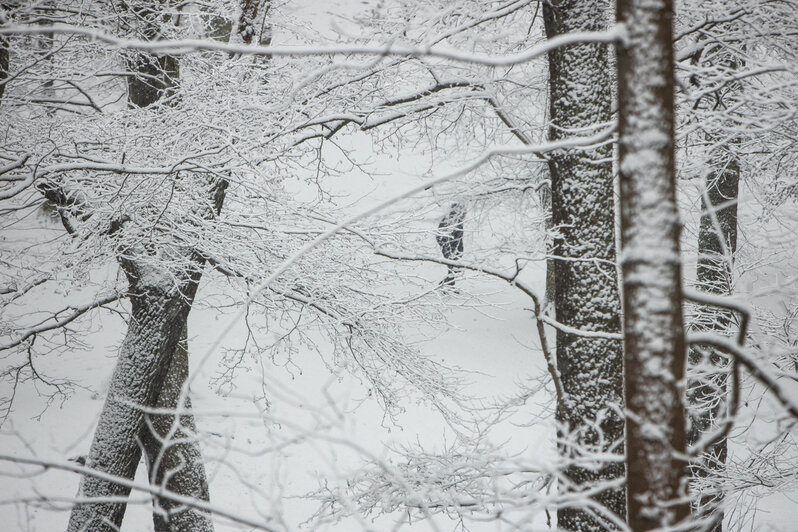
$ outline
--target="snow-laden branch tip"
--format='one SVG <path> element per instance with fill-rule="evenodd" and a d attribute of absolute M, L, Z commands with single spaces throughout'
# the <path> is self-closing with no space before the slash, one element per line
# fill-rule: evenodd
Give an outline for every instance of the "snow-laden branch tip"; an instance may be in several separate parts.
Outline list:
<path fill-rule="evenodd" d="M 503 55 L 472 53 L 457 49 L 427 46 L 411 46 L 389 43 L 382 45 L 363 45 L 357 44 L 335 45 L 275 46 L 261 46 L 225 43 L 211 40 L 197 39 L 163 40 L 149 41 L 120 38 L 94 28 L 64 24 L 48 25 L 11 25 L 0 28 L 0 35 L 62 34 L 87 36 L 93 41 L 102 42 L 116 48 L 181 55 L 198 51 L 215 51 L 256 56 L 337 56 L 355 54 L 386 56 L 434 57 L 462 62 L 494 66 L 508 66 L 526 62 L 544 55 L 563 46 L 585 43 L 613 43 L 619 41 L 624 34 L 622 26 L 616 25 L 604 31 L 594 31 L 574 32 L 556 36 L 526 50 L 518 53 Z"/>
<path fill-rule="evenodd" d="M 115 293 L 99 297 L 87 304 L 68 308 L 56 313 L 42 323 L 38 325 L 17 333 L 17 338 L 7 343 L 0 345 L 0 351 L 8 350 L 21 344 L 33 336 L 40 333 L 64 327 L 87 312 L 93 309 L 121 299 L 127 295 L 121 292 L 113 292 Z M 58 319 L 57 316 L 67 310 L 73 311 L 65 317 Z"/>
<path fill-rule="evenodd" d="M 12 170 L 20 167 L 24 165 L 30 157 L 30 154 L 24 154 L 24 155 L 12 162 L 0 168 L 0 177 L 0 181 L 17 181 L 23 179 L 18 177 L 13 177 L 3 176 L 7 173 Z"/>
<path fill-rule="evenodd" d="M 686 288 L 683 288 L 683 294 L 685 298 L 696 303 L 733 310 L 740 314 L 740 325 L 737 337 L 737 345 L 742 346 L 744 342 L 750 320 L 753 315 L 751 308 L 744 303 L 731 297 L 718 295 Z"/>

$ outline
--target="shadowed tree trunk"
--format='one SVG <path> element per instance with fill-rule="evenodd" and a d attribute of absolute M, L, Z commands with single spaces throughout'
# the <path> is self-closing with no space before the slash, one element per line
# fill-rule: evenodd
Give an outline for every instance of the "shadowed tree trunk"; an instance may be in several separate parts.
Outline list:
<path fill-rule="evenodd" d="M 549 164 L 551 179 L 552 224 L 558 235 L 553 245 L 554 263 L 554 300 L 557 320 L 570 327 L 590 331 L 620 332 L 620 304 L 615 263 L 615 225 L 611 145 L 605 145 L 591 150 L 563 150 L 552 154 Z M 566 463 L 559 489 L 564 493 L 592 489 L 608 480 L 622 481 L 623 475 L 623 436 L 622 345 L 619 340 L 574 335 L 558 330 L 556 348 L 557 365 L 565 394 L 564 404 L 558 405 L 558 420 L 561 424 L 559 451 Z M 612 73 L 609 64 L 607 46 L 600 44 L 584 44 L 561 48 L 549 54 L 550 136 L 553 140 L 568 137 L 583 129 L 604 125 L 611 120 Z M 616 483 L 614 487 L 601 490 L 592 498 L 600 505 L 598 510 L 579 504 L 557 510 L 559 529 L 584 532 L 613 529 L 612 514 L 618 522 L 626 519 L 624 488 Z M 548 38 L 570 32 L 606 29 L 609 5 L 603 1 L 562 0 L 543 3 L 545 29 Z M 620 460 L 602 463 L 595 454 L 615 453 Z"/>
<path fill-rule="evenodd" d="M 446 259 L 456 261 L 461 258 L 464 250 L 463 244 L 464 228 L 464 223 L 466 212 L 466 207 L 464 203 L 456 202 L 451 204 L 448 213 L 442 217 L 438 227 L 438 231 L 436 235 L 436 240 L 441 250 L 442 254 Z M 440 285 L 446 287 L 454 287 L 456 279 L 459 269 L 452 266 L 447 266 L 447 276 L 441 281 Z"/>
<path fill-rule="evenodd" d="M 709 164 L 713 170 L 706 176 L 702 198 L 702 214 L 699 227 L 696 289 L 716 295 L 730 295 L 732 291 L 732 265 L 737 246 L 737 204 L 740 174 L 740 162 L 735 152 L 736 144 L 733 140 L 726 144 L 715 146 L 709 153 Z M 729 356 L 708 346 L 703 348 L 691 347 L 688 357 L 688 381 L 687 394 L 689 411 L 688 444 L 695 445 L 703 435 L 714 430 L 718 420 L 729 414 L 727 407 Z M 719 476 L 725 469 L 727 454 L 727 440 L 723 437 L 706 448 L 700 458 L 690 467 L 695 493 L 693 508 L 695 518 L 703 522 L 706 532 L 722 532 L 724 512 L 722 506 L 724 495 Z M 694 329 L 729 334 L 734 322 L 732 311 L 715 307 L 698 306 Z M 701 55 L 709 53 L 713 58 L 703 62 L 698 54 L 693 62 L 715 69 L 724 67 L 731 76 L 740 68 L 740 60 L 724 48 L 706 47 Z M 725 112 L 740 89 L 739 82 L 732 82 L 721 85 L 704 101 L 697 102 L 697 106 Z M 708 131 L 705 138 L 709 144 L 716 144 L 719 131 Z M 693 75 L 690 82 L 700 87 L 702 81 L 700 75 Z"/>
<path fill-rule="evenodd" d="M 150 482 L 155 486 L 162 486 L 171 492 L 209 502 L 208 484 L 203 460 L 197 440 L 194 418 L 191 412 L 191 399 L 186 395 L 184 402 L 179 401 L 188 375 L 189 367 L 187 333 L 187 322 L 185 324 L 160 393 L 154 407 L 160 410 L 186 410 L 190 412 L 177 416 L 172 414 L 145 415 L 145 426 L 140 434 L 148 467 Z M 153 517 L 156 532 L 213 530 L 213 526 L 208 515 L 165 498 L 159 498 L 155 502 Z"/>
<path fill-rule="evenodd" d="M 6 88 L 6 81 L 9 76 L 10 57 L 9 56 L 9 46 L 8 39 L 4 36 L 0 36 L 0 103 L 2 103 L 2 99 Z"/>
<path fill-rule="evenodd" d="M 674 86 L 672 36 L 673 5 L 671 0 L 618 0 L 617 21 L 625 26 L 625 39 L 618 44 L 618 96 L 620 196 L 624 317 L 625 391 L 627 414 L 626 438 L 628 506 L 628 523 L 631 530 L 639 532 L 673 526 L 689 517 L 689 505 L 686 498 L 687 470 L 684 455 L 686 445 L 685 424 L 681 385 L 684 376 L 685 354 L 681 260 L 679 245 L 680 225 L 676 203 L 674 143 Z"/>
<path fill-rule="evenodd" d="M 739 176 L 739 164 L 734 154 L 725 149 L 717 149 L 711 160 L 717 169 L 708 176 L 706 182 L 706 196 L 703 200 L 698 239 L 697 290 L 717 295 L 730 295 L 732 288 L 731 263 L 737 241 L 737 203 Z M 703 348 L 690 348 L 688 363 L 688 403 L 690 407 L 690 423 L 687 441 L 694 446 L 704 434 L 712 431 L 719 419 L 726 415 L 727 376 L 730 363 L 727 355 L 709 347 Z M 727 441 L 725 437 L 710 445 L 704 452 L 700 461 L 691 466 L 691 473 L 698 488 L 698 500 L 694 502 L 696 518 L 712 520 L 712 524 L 704 529 L 708 532 L 721 532 L 723 517 L 722 503 L 724 496 L 722 490 L 712 478 L 725 469 L 727 453 Z M 712 307 L 701 307 L 694 327 L 698 330 L 728 333 L 733 323 L 733 315 L 729 310 Z"/>

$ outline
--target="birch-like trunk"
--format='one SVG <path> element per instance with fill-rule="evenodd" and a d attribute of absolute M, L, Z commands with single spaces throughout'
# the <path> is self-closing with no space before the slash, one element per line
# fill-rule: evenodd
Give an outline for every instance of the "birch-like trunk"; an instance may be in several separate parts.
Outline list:
<path fill-rule="evenodd" d="M 615 219 L 611 145 L 604 145 L 595 149 L 563 150 L 552 154 L 549 164 L 551 178 L 552 222 L 560 237 L 554 241 L 554 298 L 557 321 L 575 329 L 621 333 L 621 311 L 615 263 Z M 558 409 L 558 420 L 561 424 L 559 449 L 566 466 L 559 483 L 562 493 L 591 490 L 624 476 L 623 461 L 603 461 L 598 455 L 614 454 L 620 459 L 623 455 L 623 372 L 622 343 L 618 340 L 579 336 L 557 330 L 556 357 L 565 397 Z M 605 127 L 611 119 L 612 74 L 606 44 L 582 44 L 561 48 L 549 54 L 550 134 L 551 139 L 567 138 L 592 127 Z M 625 491 L 618 485 L 602 489 L 591 498 L 599 505 L 579 503 L 558 510 L 559 529 L 584 532 L 614 529 L 613 521 L 625 521 Z M 607 3 L 599 0 L 562 0 L 542 4 L 547 38 L 574 31 L 598 31 L 606 28 L 609 15 Z"/>
<path fill-rule="evenodd" d="M 685 461 L 685 418 L 682 400 L 685 354 L 681 260 L 679 245 L 680 224 L 676 201 L 674 153 L 674 87 L 672 33 L 673 0 L 618 0 L 617 19 L 625 28 L 624 40 L 618 46 L 618 86 L 620 198 L 622 255 L 621 263 L 624 311 L 625 393 L 628 412 L 626 432 L 628 508 L 629 529 L 639 532 L 675 525 L 689 516 L 689 505 L 686 501 L 687 469 Z"/>

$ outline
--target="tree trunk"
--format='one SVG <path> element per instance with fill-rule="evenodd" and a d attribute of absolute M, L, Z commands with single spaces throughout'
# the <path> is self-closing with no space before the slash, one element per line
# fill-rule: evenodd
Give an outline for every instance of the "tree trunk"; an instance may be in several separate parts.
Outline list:
<path fill-rule="evenodd" d="M 684 412 L 680 387 L 684 375 L 685 341 L 682 305 L 683 301 L 679 239 L 680 226 L 676 202 L 674 154 L 674 89 L 672 32 L 673 0 L 618 0 L 617 21 L 625 26 L 625 38 L 618 46 L 619 152 L 622 257 L 622 278 L 624 309 L 625 393 L 628 412 L 626 434 L 628 478 L 628 521 L 630 529 L 639 532 L 675 525 L 690 516 L 685 492 L 687 470 L 683 455 L 686 445 Z"/>
<path fill-rule="evenodd" d="M 737 157 L 726 148 L 719 148 L 712 155 L 712 165 L 717 169 L 706 177 L 706 196 L 703 200 L 698 239 L 697 289 L 711 294 L 730 295 L 732 290 L 732 260 L 737 246 L 737 203 L 740 169 Z M 696 444 L 703 434 L 710 432 L 721 417 L 729 414 L 725 410 L 729 361 L 728 356 L 712 348 L 692 348 L 689 353 L 688 366 L 688 402 L 690 409 L 689 444 Z M 713 525 L 705 529 L 709 532 L 721 532 L 723 517 L 723 491 L 710 480 L 724 470 L 727 456 L 727 440 L 723 438 L 707 448 L 700 461 L 691 465 L 691 473 L 699 494 L 694 504 L 694 513 L 698 519 L 711 520 Z M 733 323 L 732 311 L 711 307 L 700 307 L 695 325 L 697 330 L 728 333 Z"/>
<path fill-rule="evenodd" d="M 141 428 L 140 439 L 145 451 L 150 482 L 154 485 L 166 487 L 171 492 L 209 502 L 208 484 L 200 447 L 195 435 L 196 429 L 193 413 L 181 414 L 179 421 L 173 415 L 161 415 L 147 416 L 148 423 Z M 137 75 L 128 77 L 128 99 L 131 106 L 148 107 L 163 99 L 173 97 L 179 77 L 179 64 L 176 57 L 142 54 L 128 61 L 128 70 Z M 166 410 L 191 409 L 189 398 L 182 406 L 178 403 L 184 384 L 188 377 L 187 326 L 188 312 L 180 324 L 174 324 L 182 330 L 181 340 L 173 356 L 162 388 L 153 407 Z M 156 532 L 164 532 L 190 530 L 199 532 L 213 530 L 213 524 L 209 515 L 182 506 L 164 498 L 157 498 L 153 503 L 153 519 Z M 155 36 L 156 31 L 146 31 L 147 37 Z M 154 16 L 158 14 L 147 11 L 147 15 Z"/>
<path fill-rule="evenodd" d="M 712 172 L 706 176 L 698 237 L 697 290 L 718 295 L 730 295 L 732 291 L 732 265 L 737 246 L 737 203 L 740 174 L 740 161 L 734 152 L 736 145 L 733 141 L 726 145 L 713 148 L 709 155 Z M 694 445 L 700 440 L 701 436 L 713 430 L 717 420 L 728 414 L 727 406 L 729 356 L 710 347 L 700 348 L 694 347 L 689 350 L 687 395 L 689 410 L 688 443 Z M 727 442 L 725 437 L 710 445 L 690 468 L 695 493 L 692 501 L 694 514 L 708 532 L 721 532 L 724 514 L 722 506 L 724 494 L 718 477 L 725 469 L 727 454 Z M 731 310 L 699 305 L 694 326 L 697 330 L 729 334 L 734 322 Z M 719 109 L 724 113 L 729 106 L 726 96 L 739 94 L 739 82 L 732 81 L 718 88 L 708 105 L 712 111 Z M 703 65 L 715 69 L 720 66 L 732 74 L 740 68 L 740 59 L 727 52 L 714 50 L 711 59 Z M 718 131 L 707 131 L 706 138 L 709 144 L 715 143 Z M 691 77 L 691 83 L 700 86 L 702 78 L 697 75 Z M 733 22 L 726 25 L 726 30 L 738 30 Z M 693 64 L 701 64 L 700 56 L 696 56 Z M 699 99 L 697 106 L 702 107 L 704 103 Z"/>
<path fill-rule="evenodd" d="M 145 448 L 150 482 L 181 495 L 209 501 L 208 484 L 199 444 L 194 435 L 196 431 L 192 413 L 182 414 L 177 421 L 173 415 L 143 416 L 140 407 L 174 410 L 180 406 L 190 411 L 190 401 L 177 405 L 183 386 L 188 376 L 188 355 L 185 343 L 188 315 L 200 275 L 198 268 L 184 280 L 186 293 L 161 293 L 160 284 L 167 287 L 172 279 L 165 273 L 154 273 L 150 266 L 146 272 L 132 261 L 122 261 L 130 282 L 131 293 L 145 295 L 133 297 L 133 313 L 91 449 L 88 463 L 98 465 L 98 469 L 132 480 L 141 457 L 141 446 Z M 176 57 L 142 53 L 126 61 L 132 75 L 128 77 L 128 101 L 132 107 L 148 107 L 163 99 L 174 95 L 179 73 L 179 63 Z M 181 531 L 213 531 L 213 523 L 207 514 L 180 506 L 165 498 L 154 500 L 153 518 L 156 532 Z M 111 530 L 121 525 L 125 510 L 125 502 L 109 504 L 80 504 L 73 509 L 68 530 Z M 84 497 L 126 497 L 130 490 L 106 481 L 83 477 L 79 494 Z M 148 8 L 133 7 L 140 20 L 144 21 L 143 33 L 148 38 L 155 38 L 161 14 Z M 224 186 L 216 189 L 216 209 L 220 210 L 224 192 Z M 190 269 L 201 264 L 192 257 Z M 125 420 L 124 427 L 118 427 L 118 420 Z M 128 401 L 129 405 L 120 405 L 118 401 Z M 154 279 L 157 285 L 147 286 Z"/>
<path fill-rule="evenodd" d="M 189 396 L 181 405 L 180 397 L 189 372 L 187 336 L 187 325 L 184 325 L 180 340 L 175 350 L 162 388 L 154 407 L 161 410 L 188 410 L 189 413 L 179 415 L 163 414 L 145 416 L 146 423 L 141 432 L 141 438 L 148 467 L 150 481 L 152 485 L 166 488 L 170 492 L 209 502 L 209 491 L 203 460 L 197 440 L 194 418 L 190 412 L 191 404 Z M 153 518 L 156 532 L 185 531 L 213 531 L 213 525 L 209 515 L 181 505 L 165 498 L 159 498 L 154 501 Z"/>
<path fill-rule="evenodd" d="M 179 63 L 177 58 L 172 56 L 155 56 L 151 54 L 141 53 L 137 56 L 127 60 L 128 71 L 138 74 L 133 76 L 128 76 L 128 100 L 132 107 L 147 107 L 162 99 L 170 98 L 174 96 L 179 74 Z"/>
<path fill-rule="evenodd" d="M 120 352 L 86 465 L 97 470 L 119 477 L 132 480 L 141 457 L 139 441 L 146 422 L 142 407 L 154 406 L 161 391 L 195 293 L 199 274 L 180 280 L 181 291 L 177 289 L 170 274 L 158 270 L 149 264 L 141 265 L 126 259 L 122 264 L 130 282 L 131 316 L 129 327 Z M 124 516 L 126 501 L 112 502 L 81 502 L 73 507 L 68 528 L 69 532 L 84 530 L 99 532 L 117 530 Z M 79 491 L 78 498 L 126 498 L 130 489 L 105 480 L 84 475 Z"/>
<path fill-rule="evenodd" d="M 10 57 L 9 56 L 9 46 L 8 39 L 4 36 L 0 36 L 0 102 L 1 104 L 6 87 L 6 81 L 9 76 Z"/>
<path fill-rule="evenodd" d="M 147 107 L 163 99 L 167 99 L 174 96 L 179 77 L 179 62 L 176 57 L 167 55 L 159 55 L 143 52 L 135 52 L 126 58 L 128 71 L 136 75 L 127 76 L 128 88 L 128 100 L 130 105 L 142 108 Z M 168 6 L 145 1 L 138 3 L 124 4 L 124 9 L 134 14 L 140 36 L 146 40 L 154 40 L 160 37 L 161 27 L 168 20 L 168 16 L 161 10 Z"/>
<path fill-rule="evenodd" d="M 572 328 L 620 333 L 620 302 L 615 264 L 615 222 L 611 146 L 605 145 L 591 150 L 564 150 L 554 153 L 550 159 L 552 222 L 559 236 L 554 243 L 554 298 L 557 321 Z M 606 481 L 624 478 L 623 462 L 604 462 L 595 455 L 610 453 L 623 456 L 623 387 L 622 345 L 620 340 L 582 337 L 557 330 L 556 357 L 565 395 L 564 404 L 558 405 L 558 420 L 561 424 L 560 453 L 567 464 L 560 482 L 561 492 L 576 492 L 594 488 Z M 583 44 L 559 49 L 549 54 L 549 80 L 551 128 L 549 137 L 556 139 L 571 136 L 574 131 L 607 123 L 611 120 L 612 79 L 606 44 Z M 569 32 L 607 29 L 607 3 L 599 1 L 564 0 L 542 4 L 547 38 Z M 601 510 L 589 509 L 583 504 L 558 509 L 558 528 L 580 532 L 615 529 L 608 515 L 614 514 L 616 521 L 625 519 L 625 495 L 622 487 L 606 488 L 592 497 Z"/>

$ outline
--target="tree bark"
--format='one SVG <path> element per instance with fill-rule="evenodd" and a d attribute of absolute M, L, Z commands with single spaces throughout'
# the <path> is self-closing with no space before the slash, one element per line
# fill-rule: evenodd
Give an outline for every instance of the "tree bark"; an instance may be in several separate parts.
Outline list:
<path fill-rule="evenodd" d="M 141 446 L 145 449 L 150 482 L 181 495 L 209 501 L 208 484 L 192 413 L 181 414 L 179 420 L 169 414 L 148 416 L 142 414 L 141 407 L 175 410 L 181 407 L 190 411 L 190 400 L 183 405 L 177 404 L 188 375 L 188 355 L 185 340 L 188 316 L 200 276 L 201 261 L 187 251 L 185 276 L 182 280 L 183 292 L 166 293 L 161 286 L 169 286 L 173 279 L 165 272 L 159 272 L 151 266 L 142 266 L 134 260 L 119 259 L 129 279 L 133 310 L 129 327 L 111 383 L 87 462 L 90 466 L 126 479 L 133 479 L 141 456 Z M 174 94 L 179 74 L 178 58 L 143 53 L 128 59 L 128 103 L 134 107 L 148 107 Z M 153 518 L 156 532 L 183 531 L 210 532 L 214 525 L 207 514 L 177 505 L 168 499 L 158 498 L 154 501 Z M 73 508 L 68 530 L 113 530 L 121 525 L 126 507 L 124 502 L 79 504 Z M 84 477 L 79 492 L 81 497 L 126 497 L 130 490 L 110 482 Z M 144 24 L 142 32 L 149 39 L 157 37 L 157 27 L 162 15 L 146 6 L 137 5 L 130 7 Z M 226 186 L 222 185 L 213 188 L 216 212 L 220 211 Z"/>
<path fill-rule="evenodd" d="M 617 19 L 625 28 L 624 39 L 618 46 L 619 152 L 622 258 L 622 279 L 624 311 L 625 393 L 628 412 L 626 433 L 628 480 L 628 522 L 630 529 L 638 532 L 676 525 L 690 515 L 685 492 L 687 470 L 683 455 L 686 446 L 685 419 L 680 387 L 684 375 L 685 341 L 682 305 L 683 301 L 679 237 L 680 225 L 676 202 L 674 151 L 674 89 L 672 32 L 673 0 L 618 0 Z"/>
<path fill-rule="evenodd" d="M 718 148 L 712 155 L 712 164 L 716 169 L 706 178 L 706 197 L 702 199 L 702 210 L 698 238 L 697 289 L 711 294 L 728 295 L 732 292 L 732 261 L 737 245 L 737 203 L 740 173 L 739 160 L 727 148 Z M 712 430 L 717 420 L 729 414 L 726 410 L 727 380 L 730 361 L 728 356 L 713 348 L 693 348 L 689 350 L 688 367 L 688 403 L 690 407 L 690 422 L 687 441 L 693 446 L 705 434 Z M 705 529 L 709 532 L 721 532 L 724 512 L 721 506 L 724 496 L 723 492 L 712 479 L 724 470 L 727 456 L 727 442 L 725 437 L 707 447 L 699 461 L 691 465 L 691 473 L 699 495 L 694 502 L 694 513 L 697 519 L 710 520 L 712 524 Z M 733 324 L 732 311 L 710 307 L 700 307 L 695 325 L 697 330 L 718 332 L 728 334 Z"/>
<path fill-rule="evenodd" d="M 615 221 L 611 146 L 606 145 L 590 150 L 564 150 L 554 153 L 550 159 L 552 223 L 559 236 L 554 242 L 554 298 L 557 321 L 571 327 L 584 330 L 620 333 L 620 302 L 615 264 Z M 621 461 L 604 462 L 596 455 L 609 453 L 623 456 L 623 376 L 622 344 L 619 340 L 582 337 L 557 330 L 557 365 L 565 394 L 564 404 L 558 405 L 558 420 L 561 425 L 559 450 L 566 464 L 559 490 L 566 492 L 594 489 L 607 481 L 624 478 L 624 465 Z M 553 140 L 570 136 L 576 131 L 608 123 L 611 119 L 612 79 L 607 47 L 601 44 L 582 44 L 559 49 L 549 54 L 550 136 Z M 563 0 L 542 4 L 547 38 L 574 31 L 594 31 L 606 29 L 608 3 L 599 1 Z M 601 510 L 589 509 L 583 504 L 558 509 L 558 528 L 575 531 L 596 531 L 616 528 L 607 514 L 614 514 L 616 521 L 625 519 L 625 495 L 622 487 L 605 488 L 592 497 Z"/>
<path fill-rule="evenodd" d="M 87 466 L 118 477 L 133 480 L 141 456 L 140 437 L 145 426 L 145 415 L 141 408 L 155 405 L 161 391 L 196 290 L 199 274 L 179 280 L 179 290 L 170 273 L 160 271 L 149 264 L 144 265 L 125 258 L 123 267 L 130 283 L 131 317 L 129 327 L 123 343 L 87 461 Z M 100 532 L 118 530 L 124 516 L 127 502 L 81 502 L 73 507 L 68 527 L 69 532 L 84 530 Z M 111 482 L 84 475 L 79 491 L 78 498 L 126 498 L 131 489 Z"/>
<path fill-rule="evenodd" d="M 141 435 L 151 485 L 165 488 L 171 492 L 209 502 L 209 493 L 204 464 L 197 439 L 194 417 L 190 412 L 192 403 L 187 395 L 183 404 L 180 400 L 183 388 L 189 374 L 187 332 L 186 322 L 174 353 L 160 393 L 154 407 L 160 410 L 174 411 L 178 409 L 190 411 L 178 416 L 171 414 L 146 415 Z M 213 525 L 209 515 L 192 508 L 187 508 L 167 498 L 157 498 L 154 502 L 153 520 L 156 532 L 185 531 L 213 531 Z"/>

